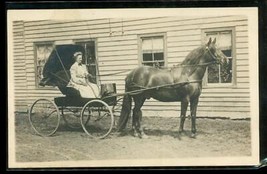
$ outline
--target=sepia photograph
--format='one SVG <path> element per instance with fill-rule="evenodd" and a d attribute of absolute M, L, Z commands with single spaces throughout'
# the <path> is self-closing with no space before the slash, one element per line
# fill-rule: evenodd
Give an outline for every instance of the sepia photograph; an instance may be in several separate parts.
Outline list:
<path fill-rule="evenodd" d="M 112 167 L 209 166 L 259 166 L 259 122 L 258 41 L 258 9 L 254 7 L 238 8 L 191 8 L 87 9 L 7 10 L 8 38 L 8 168 Z"/>

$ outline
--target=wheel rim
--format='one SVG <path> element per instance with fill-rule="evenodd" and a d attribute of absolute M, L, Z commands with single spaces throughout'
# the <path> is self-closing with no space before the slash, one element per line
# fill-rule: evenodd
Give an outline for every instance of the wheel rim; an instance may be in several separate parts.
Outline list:
<path fill-rule="evenodd" d="M 60 119 L 59 111 L 57 107 L 52 101 L 45 99 L 37 99 L 32 105 L 29 111 L 29 121 L 33 129 L 38 135 L 45 136 L 50 136 L 54 134 L 58 128 L 59 127 Z"/>
<path fill-rule="evenodd" d="M 108 136 L 112 130 L 114 123 L 114 119 L 113 114 L 109 106 L 104 102 L 100 100 L 92 100 L 87 103 L 83 108 L 81 112 L 81 124 L 83 129 L 90 137 L 97 138 L 104 138 Z"/>

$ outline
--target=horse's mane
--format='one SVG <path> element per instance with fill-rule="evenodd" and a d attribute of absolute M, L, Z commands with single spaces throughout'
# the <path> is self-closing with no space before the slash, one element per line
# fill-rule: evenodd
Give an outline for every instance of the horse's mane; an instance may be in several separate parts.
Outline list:
<path fill-rule="evenodd" d="M 182 65 L 194 65 L 199 64 L 200 58 L 202 56 L 203 56 L 205 50 L 204 48 L 203 50 L 204 46 L 201 46 L 197 48 L 190 52 L 186 57 L 181 64 Z"/>
<path fill-rule="evenodd" d="M 192 69 L 191 70 L 189 75 L 193 73 L 198 67 L 197 65 L 198 65 L 201 59 L 200 59 L 203 55 L 205 51 L 204 46 L 204 45 L 201 46 L 191 51 L 182 62 L 180 65 L 184 66 L 185 65 L 191 65 L 187 67 L 186 66 L 183 68 L 183 72 L 182 72 L 183 74 L 186 73 L 188 68 Z M 194 66 L 195 65 L 197 66 Z"/>

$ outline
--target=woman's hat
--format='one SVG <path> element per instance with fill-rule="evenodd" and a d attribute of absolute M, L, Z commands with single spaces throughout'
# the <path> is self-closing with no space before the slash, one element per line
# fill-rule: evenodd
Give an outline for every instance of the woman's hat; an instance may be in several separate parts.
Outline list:
<path fill-rule="evenodd" d="M 73 56 L 74 56 L 75 59 L 78 55 L 82 55 L 82 52 L 75 52 Z"/>

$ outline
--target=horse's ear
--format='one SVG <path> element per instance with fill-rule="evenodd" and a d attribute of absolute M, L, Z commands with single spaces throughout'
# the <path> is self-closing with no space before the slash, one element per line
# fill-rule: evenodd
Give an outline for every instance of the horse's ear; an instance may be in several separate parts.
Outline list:
<path fill-rule="evenodd" d="M 215 37 L 212 43 L 215 44 L 216 43 L 216 39 Z"/>
<path fill-rule="evenodd" d="M 212 40 L 211 39 L 210 37 L 209 40 L 207 44 L 205 45 L 210 46 Z"/>

